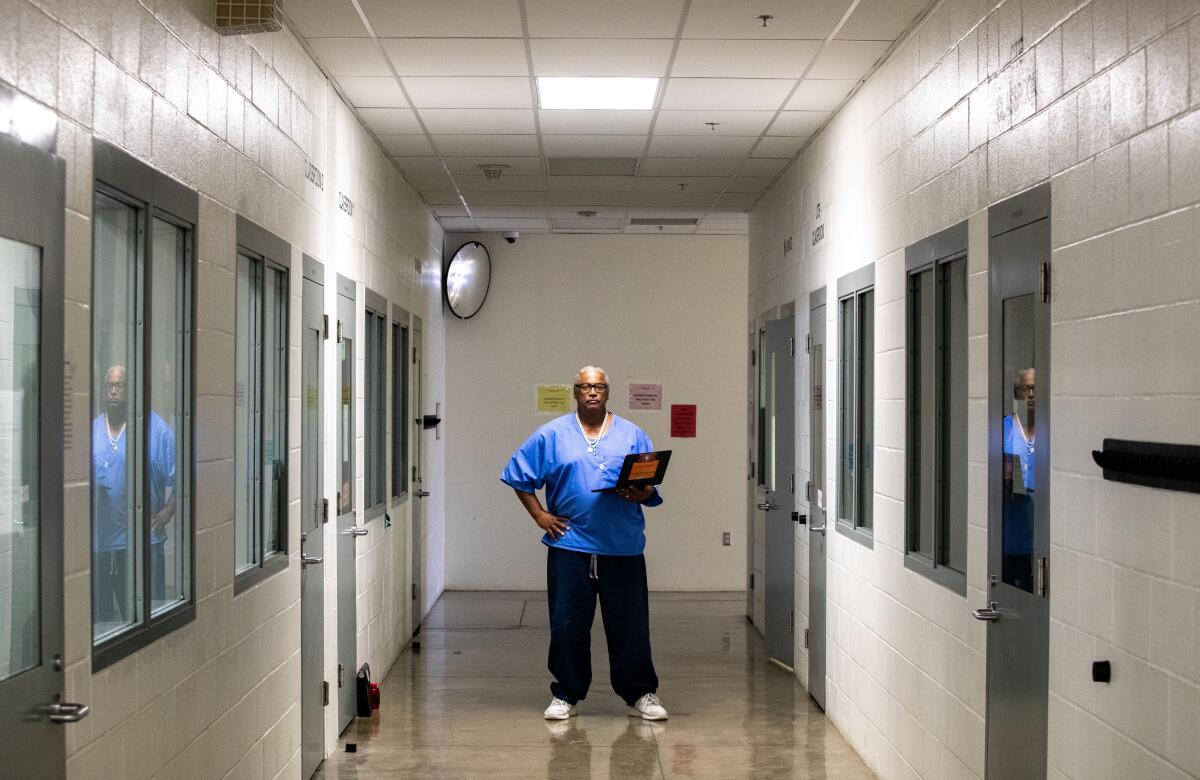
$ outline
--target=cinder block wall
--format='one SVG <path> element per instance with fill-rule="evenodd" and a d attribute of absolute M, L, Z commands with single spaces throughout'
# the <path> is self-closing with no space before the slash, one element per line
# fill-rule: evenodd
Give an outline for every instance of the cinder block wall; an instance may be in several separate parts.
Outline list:
<path fill-rule="evenodd" d="M 334 273 L 357 280 L 360 330 L 364 286 L 370 288 L 425 320 L 427 399 L 444 397 L 439 282 L 441 231 L 419 198 L 359 125 L 290 32 L 222 38 L 210 28 L 211 5 L 180 0 L 143 3 L 132 0 L 5 0 L 0 6 L 0 79 L 59 113 L 58 148 L 67 169 L 66 256 L 67 270 L 66 353 L 73 447 L 65 452 L 67 697 L 91 704 L 92 716 L 67 728 L 69 778 L 295 777 L 299 775 L 299 417 L 301 252 L 326 264 L 327 312 L 334 312 Z M 91 669 L 89 474 L 92 135 L 104 138 L 200 192 L 197 263 L 196 548 L 196 621 L 96 674 Z M 232 436 L 236 214 L 243 214 L 292 244 L 289 565 L 286 571 L 234 597 Z M 392 508 L 393 528 L 374 527 L 358 549 L 358 657 L 385 671 L 411 635 L 409 514 L 407 505 Z M 431 491 L 426 548 L 436 553 L 426 571 L 427 607 L 440 591 L 441 444 L 431 441 L 425 462 Z M 326 566 L 326 679 L 336 680 L 336 566 Z M 362 364 L 358 368 L 358 464 L 362 460 Z M 306 159 L 325 173 L 324 190 L 304 179 Z M 326 399 L 334 400 L 333 347 L 328 347 Z M 334 495 L 334 457 L 326 455 L 326 496 Z M 355 200 L 353 217 L 337 209 L 338 192 Z M 326 746 L 337 744 L 332 707 L 327 717 Z M 326 411 L 328 445 L 335 443 L 333 405 Z M 336 550 L 333 530 L 328 531 L 324 549 Z"/>
<path fill-rule="evenodd" d="M 1200 497 L 1104 482 L 1089 455 L 1103 436 L 1200 443 L 1200 362 L 1194 359 L 1200 324 L 1200 276 L 1196 224 L 1200 187 L 1200 19 L 1196 2 L 1161 0 L 945 0 L 936 5 L 760 201 L 751 216 L 751 313 L 796 300 L 800 333 L 807 331 L 807 293 L 867 263 L 876 262 L 875 547 L 869 551 L 837 533 L 829 533 L 828 702 L 830 717 L 882 777 L 982 777 L 985 733 L 985 628 L 968 616 L 986 597 L 987 206 L 1039 183 L 1052 183 L 1052 407 L 1051 612 L 1049 773 L 1051 777 L 1183 777 L 1200 775 Z M 903 568 L 904 420 L 903 247 L 962 220 L 969 220 L 969 481 L 968 594 L 959 596 Z M 797 453 L 807 480 L 809 444 L 806 366 L 797 363 Z M 806 537 L 797 536 L 797 629 L 808 625 Z M 827 421 L 828 494 L 836 497 L 836 427 Z M 1092 659 L 1112 659 L 1114 680 L 1102 688 L 1089 679 Z M 836 363 L 827 367 L 827 408 L 836 408 Z M 827 356 L 836 356 L 837 328 L 827 323 Z M 797 646 L 797 674 L 806 682 L 807 654 Z M 815 247 L 808 239 L 821 221 L 827 237 Z M 798 251 L 782 254 L 783 238 L 795 235 Z"/>

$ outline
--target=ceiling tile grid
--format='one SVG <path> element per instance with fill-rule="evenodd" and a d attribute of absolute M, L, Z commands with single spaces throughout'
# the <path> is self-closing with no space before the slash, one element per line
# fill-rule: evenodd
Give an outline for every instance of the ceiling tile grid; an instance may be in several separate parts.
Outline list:
<path fill-rule="evenodd" d="M 927 7 L 931 0 L 763 0 L 751 6 L 740 0 L 458 0 L 290 0 L 284 8 L 291 26 L 447 230 L 559 230 L 567 232 L 747 232 L 746 213 Z M 652 108 L 634 110 L 556 110 L 539 108 L 538 77 L 635 77 L 660 79 Z M 630 224 L 634 220 L 684 218 L 690 225 Z"/>

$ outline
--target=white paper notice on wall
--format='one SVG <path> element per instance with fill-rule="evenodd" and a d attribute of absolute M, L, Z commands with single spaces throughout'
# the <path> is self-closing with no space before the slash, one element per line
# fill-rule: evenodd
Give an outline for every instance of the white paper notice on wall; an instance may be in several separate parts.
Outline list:
<path fill-rule="evenodd" d="M 628 391 L 628 402 L 630 410 L 662 410 L 662 383 L 630 383 Z"/>

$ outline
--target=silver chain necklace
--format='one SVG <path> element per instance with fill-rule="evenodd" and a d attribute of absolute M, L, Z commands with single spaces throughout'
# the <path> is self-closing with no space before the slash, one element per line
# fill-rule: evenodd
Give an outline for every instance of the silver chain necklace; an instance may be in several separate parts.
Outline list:
<path fill-rule="evenodd" d="M 576 417 L 577 426 L 587 445 L 587 452 L 594 454 L 599 441 L 606 435 L 609 426 L 609 422 L 611 413 L 606 413 L 604 422 L 602 425 L 599 435 L 593 439 L 588 436 L 582 424 L 581 419 L 577 412 Z"/>

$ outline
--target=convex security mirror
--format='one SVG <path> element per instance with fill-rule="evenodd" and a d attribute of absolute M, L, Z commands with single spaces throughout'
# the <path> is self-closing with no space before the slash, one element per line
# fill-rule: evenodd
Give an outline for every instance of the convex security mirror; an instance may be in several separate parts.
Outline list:
<path fill-rule="evenodd" d="M 491 265 L 490 256 L 485 246 L 478 242 L 472 241 L 464 244 L 457 249 L 446 267 L 444 279 L 444 293 L 448 307 L 455 316 L 464 319 L 474 316 L 482 306 L 490 286 Z"/>

